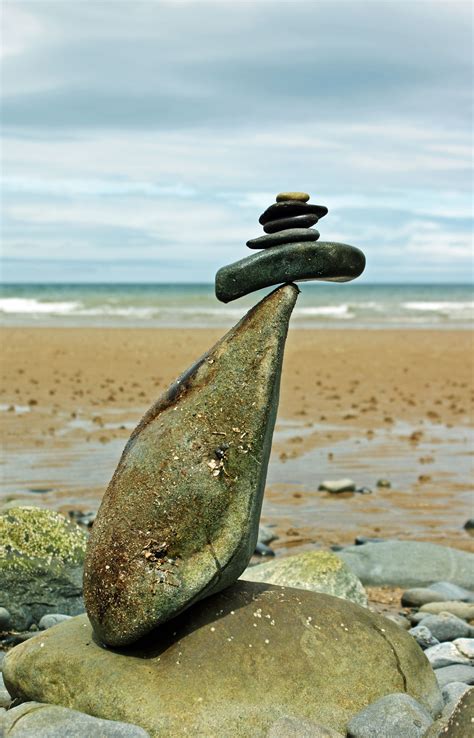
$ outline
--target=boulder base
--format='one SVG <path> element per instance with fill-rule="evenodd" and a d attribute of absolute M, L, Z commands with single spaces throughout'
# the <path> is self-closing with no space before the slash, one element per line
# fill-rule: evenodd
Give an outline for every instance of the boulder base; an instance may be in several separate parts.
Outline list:
<path fill-rule="evenodd" d="M 130 647 L 115 651 L 98 643 L 86 616 L 80 616 L 58 625 L 11 650 L 4 663 L 5 684 L 14 696 L 66 706 L 95 716 L 138 724 L 154 736 L 215 736 L 233 738 L 253 736 L 264 738 L 275 721 L 284 717 L 311 720 L 344 733 L 349 718 L 375 700 L 393 692 L 406 692 L 424 705 L 433 715 L 442 709 L 442 700 L 433 670 L 412 637 L 386 619 L 345 600 L 313 592 L 240 581 L 232 587 L 201 602 Z"/>

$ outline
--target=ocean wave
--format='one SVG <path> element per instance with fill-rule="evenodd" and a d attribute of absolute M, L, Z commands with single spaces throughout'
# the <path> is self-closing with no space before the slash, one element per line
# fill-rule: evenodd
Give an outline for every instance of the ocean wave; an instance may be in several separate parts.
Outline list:
<path fill-rule="evenodd" d="M 412 301 L 410 302 L 403 302 L 400 306 L 406 310 L 415 311 L 420 311 L 440 314 L 449 316 L 453 313 L 455 317 L 461 317 L 461 314 L 472 315 L 474 310 L 474 301 Z"/>
<path fill-rule="evenodd" d="M 349 305 L 345 304 L 339 305 L 330 305 L 296 308 L 294 313 L 296 317 L 309 317 L 314 316 L 341 319 L 351 319 L 355 317 L 355 313 L 350 312 Z"/>
<path fill-rule="evenodd" d="M 0 299 L 0 312 L 11 314 L 44 314 L 67 315 L 75 312 L 81 305 L 81 303 L 71 301 L 57 302 L 42 302 L 34 298 L 18 298 L 12 297 Z"/>

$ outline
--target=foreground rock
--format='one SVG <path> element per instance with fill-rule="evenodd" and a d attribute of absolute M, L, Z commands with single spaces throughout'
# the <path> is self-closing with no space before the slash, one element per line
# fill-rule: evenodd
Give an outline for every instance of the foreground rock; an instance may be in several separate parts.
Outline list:
<path fill-rule="evenodd" d="M 309 551 L 304 553 L 278 559 L 274 561 L 246 569 L 240 578 L 247 581 L 260 582 L 315 591 L 350 600 L 361 606 L 367 606 L 367 595 L 359 580 L 335 554 L 325 551 Z"/>
<path fill-rule="evenodd" d="M 438 581 L 442 578 L 468 589 L 474 589 L 474 554 L 463 551 L 426 542 L 408 541 L 389 541 L 345 548 L 338 554 L 356 574 L 364 585 L 377 586 L 381 585 L 407 587 L 424 587 Z"/>
<path fill-rule="evenodd" d="M 99 637 L 111 645 L 123 645 L 134 641 L 196 601 L 232 584 L 247 566 L 255 549 L 263 494 L 277 408 L 283 352 L 289 321 L 299 291 L 294 285 L 285 285 L 266 297 L 173 385 L 148 412 L 131 436 L 103 500 L 89 539 L 84 575 L 84 595 L 89 616 Z"/>
<path fill-rule="evenodd" d="M 217 735 L 223 738 L 262 737 L 282 717 L 310 720 L 343 733 L 349 718 L 367 705 L 390 692 L 406 691 L 434 714 L 442 709 L 442 698 L 432 670 L 419 647 L 407 633 L 389 621 L 347 601 L 322 594 L 261 584 L 241 582 L 202 602 L 148 636 L 133 647 L 116 652 L 100 647 L 85 615 L 62 623 L 10 651 L 4 663 L 4 678 L 13 696 L 59 704 L 107 719 L 113 718 L 143 726 L 152 736 Z"/>
<path fill-rule="evenodd" d="M 99 719 L 77 711 L 58 706 L 43 704 L 35 702 L 27 702 L 7 712 L 0 723 L 0 728 L 3 728 L 5 738 L 140 738 L 146 738 L 150 735 L 138 726 L 116 721 Z"/>
<path fill-rule="evenodd" d="M 0 516 L 0 606 L 6 608 L 9 614 L 8 627 L 13 630 L 25 630 L 33 623 L 37 624 L 43 615 L 50 612 L 60 612 L 74 616 L 85 611 L 82 597 L 82 566 L 85 552 L 87 537 L 83 530 L 56 512 L 34 507 L 13 507 Z"/>
<path fill-rule="evenodd" d="M 425 734 L 423 738 L 472 738 L 473 733 L 474 699 L 474 689 L 468 689 L 460 698 L 450 716 L 444 715 L 431 726 Z"/>

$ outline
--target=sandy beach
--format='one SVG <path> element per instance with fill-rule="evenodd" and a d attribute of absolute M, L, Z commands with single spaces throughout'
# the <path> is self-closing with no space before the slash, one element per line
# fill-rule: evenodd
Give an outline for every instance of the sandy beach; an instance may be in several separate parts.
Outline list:
<path fill-rule="evenodd" d="M 468 331 L 426 330 L 290 330 L 282 379 L 280 406 L 263 512 L 263 522 L 274 524 L 280 537 L 274 549 L 304 550 L 307 546 L 351 543 L 356 535 L 420 539 L 474 551 L 474 541 L 462 526 L 472 514 L 472 391 L 470 387 L 473 365 L 472 337 Z M 222 335 L 221 329 L 5 328 L 2 332 L 2 393 L 1 418 L 4 449 L 2 503 L 40 504 L 63 511 L 73 508 L 95 510 L 132 428 L 163 390 Z M 352 477 L 359 487 L 370 487 L 372 494 L 331 495 L 317 490 L 322 480 Z M 387 477 L 392 487 L 377 488 L 376 481 Z"/>

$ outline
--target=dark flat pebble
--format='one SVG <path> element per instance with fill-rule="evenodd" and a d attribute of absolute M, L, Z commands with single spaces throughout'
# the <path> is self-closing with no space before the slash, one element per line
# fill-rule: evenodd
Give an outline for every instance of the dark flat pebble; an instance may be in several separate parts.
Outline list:
<path fill-rule="evenodd" d="M 278 284 L 312 280 L 340 282 L 349 281 L 357 277 L 363 272 L 365 265 L 365 256 L 360 250 L 347 244 L 327 242 L 285 244 L 275 249 L 266 249 L 220 269 L 216 275 L 215 284 L 216 298 L 226 303 L 260 289 Z"/>
<path fill-rule="evenodd" d="M 328 213 L 328 209 L 324 206 L 291 200 L 274 203 L 265 210 L 259 218 L 259 222 L 262 226 L 271 221 L 301 215 L 307 215 L 311 214 L 316 216 L 317 220 L 323 217 Z"/>
<path fill-rule="evenodd" d="M 320 235 L 316 229 L 306 228 L 295 228 L 283 230 L 273 234 L 269 234 L 247 241 L 246 245 L 252 249 L 262 249 L 284 244 L 289 243 L 312 241 L 318 240 Z"/>
<path fill-rule="evenodd" d="M 264 226 L 264 231 L 268 234 L 274 233 L 289 229 L 298 228 L 309 228 L 318 222 L 318 217 L 313 214 L 307 214 L 305 215 L 299 215 L 292 217 L 284 218 L 267 222 Z"/>

